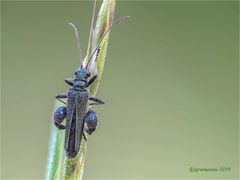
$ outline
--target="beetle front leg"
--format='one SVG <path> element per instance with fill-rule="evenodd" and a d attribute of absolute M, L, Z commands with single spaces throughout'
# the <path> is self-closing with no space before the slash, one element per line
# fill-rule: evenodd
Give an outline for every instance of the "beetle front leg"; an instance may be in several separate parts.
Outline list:
<path fill-rule="evenodd" d="M 94 82 L 97 78 L 99 76 L 95 75 L 87 82 L 87 83 L 86 87 L 90 86 L 93 82 L 94 84 Z"/>
<path fill-rule="evenodd" d="M 54 123 L 56 127 L 60 130 L 62 130 L 66 128 L 66 126 L 61 124 L 66 117 L 66 107 L 64 106 L 57 108 L 55 112 L 54 113 Z"/>
<path fill-rule="evenodd" d="M 65 80 L 64 81 L 71 86 L 73 86 L 74 82 L 74 79 L 72 78 L 65 78 Z"/>
<path fill-rule="evenodd" d="M 91 110 L 86 113 L 84 121 L 85 121 L 86 125 L 84 129 L 90 136 L 96 129 L 98 124 L 98 120 L 96 112 L 95 112 Z"/>

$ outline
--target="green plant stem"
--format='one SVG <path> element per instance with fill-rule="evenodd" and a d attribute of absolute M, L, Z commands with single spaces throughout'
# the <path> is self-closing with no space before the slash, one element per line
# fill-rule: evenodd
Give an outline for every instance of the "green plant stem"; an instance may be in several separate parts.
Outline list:
<path fill-rule="evenodd" d="M 77 156 L 73 158 L 69 158 L 65 156 L 64 147 L 64 131 L 60 131 L 56 129 L 51 121 L 52 125 L 52 133 L 50 142 L 51 149 L 50 147 L 48 166 L 46 178 L 50 180 L 55 179 L 64 179 L 68 180 L 73 179 L 82 179 L 83 176 L 84 164 L 86 158 L 87 146 L 87 142 L 84 140 L 82 140 L 80 150 Z M 115 9 L 116 0 L 103 0 L 97 19 L 95 28 L 93 34 L 92 40 L 88 46 L 87 56 L 85 58 L 84 63 L 86 64 L 91 53 L 92 49 L 96 48 L 97 44 L 99 40 L 112 23 L 113 18 Z M 90 96 L 95 96 L 100 82 L 103 71 L 104 64 L 106 56 L 109 34 L 104 39 L 101 46 L 101 50 L 98 56 L 97 63 L 97 67 L 98 77 L 95 83 L 90 87 L 89 92 Z M 64 105 L 61 103 L 56 101 L 54 109 Z M 92 74 L 94 73 L 92 70 Z"/>

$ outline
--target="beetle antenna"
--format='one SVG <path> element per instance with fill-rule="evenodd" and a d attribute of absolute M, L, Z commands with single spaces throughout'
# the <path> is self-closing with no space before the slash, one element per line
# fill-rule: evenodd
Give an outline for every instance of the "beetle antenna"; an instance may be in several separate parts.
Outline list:
<path fill-rule="evenodd" d="M 88 67 L 91 60 L 96 52 L 98 52 L 100 47 L 103 40 L 113 27 L 119 23 L 123 21 L 128 19 L 129 17 L 130 16 L 126 16 L 124 17 L 123 17 L 114 22 L 107 30 L 106 32 L 105 30 L 105 32 L 100 39 L 98 44 L 97 46 L 91 55 L 88 61 L 87 66 Z M 95 62 L 97 59 L 96 57 L 96 59 Z"/>
<path fill-rule="evenodd" d="M 78 49 L 80 56 L 80 64 L 82 67 L 83 59 L 81 48 L 79 37 L 78 31 L 76 27 L 73 23 L 69 22 L 69 25 L 74 29 L 75 35 L 77 41 Z"/>
<path fill-rule="evenodd" d="M 93 30 L 93 26 L 95 17 L 95 13 L 96 9 L 95 11 L 96 7 L 96 0 L 94 2 L 94 4 L 93 11 L 91 23 L 90 31 L 88 43 L 88 48 L 91 53 L 91 51 L 92 47 L 89 47 L 93 44 L 91 43 L 93 34 L 92 35 Z"/>

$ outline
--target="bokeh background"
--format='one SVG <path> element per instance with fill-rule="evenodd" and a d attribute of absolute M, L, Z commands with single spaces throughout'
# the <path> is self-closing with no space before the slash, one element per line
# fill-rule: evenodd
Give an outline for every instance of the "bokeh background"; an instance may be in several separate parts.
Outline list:
<path fill-rule="evenodd" d="M 115 19 L 127 15 L 131 16 L 130 20 L 112 29 L 104 72 L 98 95 L 107 102 L 104 106 L 94 107 L 100 118 L 100 125 L 97 131 L 89 138 L 87 156 L 84 175 L 84 179 L 193 179 L 197 178 L 206 179 L 222 178 L 227 179 L 238 179 L 239 142 L 238 103 L 238 78 L 239 2 L 201 2 L 119 1 L 116 6 Z M 83 52 L 86 52 L 93 2 L 16 2 L 5 2 L 1 1 L 2 26 L 1 95 L 1 179 L 44 179 L 48 155 L 51 120 L 54 103 L 54 94 L 68 90 L 63 78 L 72 77 L 79 64 L 79 58 L 72 29 L 66 24 L 70 21 L 74 22 L 79 28 Z M 212 168 L 225 166 L 231 168 L 231 172 L 190 173 L 189 167 L 197 167 Z"/>

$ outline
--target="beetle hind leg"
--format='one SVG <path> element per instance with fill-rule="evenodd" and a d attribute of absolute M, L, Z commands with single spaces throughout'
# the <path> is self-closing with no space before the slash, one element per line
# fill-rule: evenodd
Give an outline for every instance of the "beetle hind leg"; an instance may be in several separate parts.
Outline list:
<path fill-rule="evenodd" d="M 98 124 L 98 120 L 96 112 L 95 112 L 91 110 L 87 112 L 85 116 L 85 121 L 86 125 L 84 130 L 90 135 L 96 130 Z"/>
<path fill-rule="evenodd" d="M 66 128 L 66 126 L 61 124 L 66 117 L 66 107 L 64 106 L 57 108 L 55 112 L 54 113 L 54 123 L 56 127 L 60 130 L 62 130 Z"/>
<path fill-rule="evenodd" d="M 84 131 L 83 132 L 83 137 L 86 142 L 87 140 L 87 138 Z"/>

